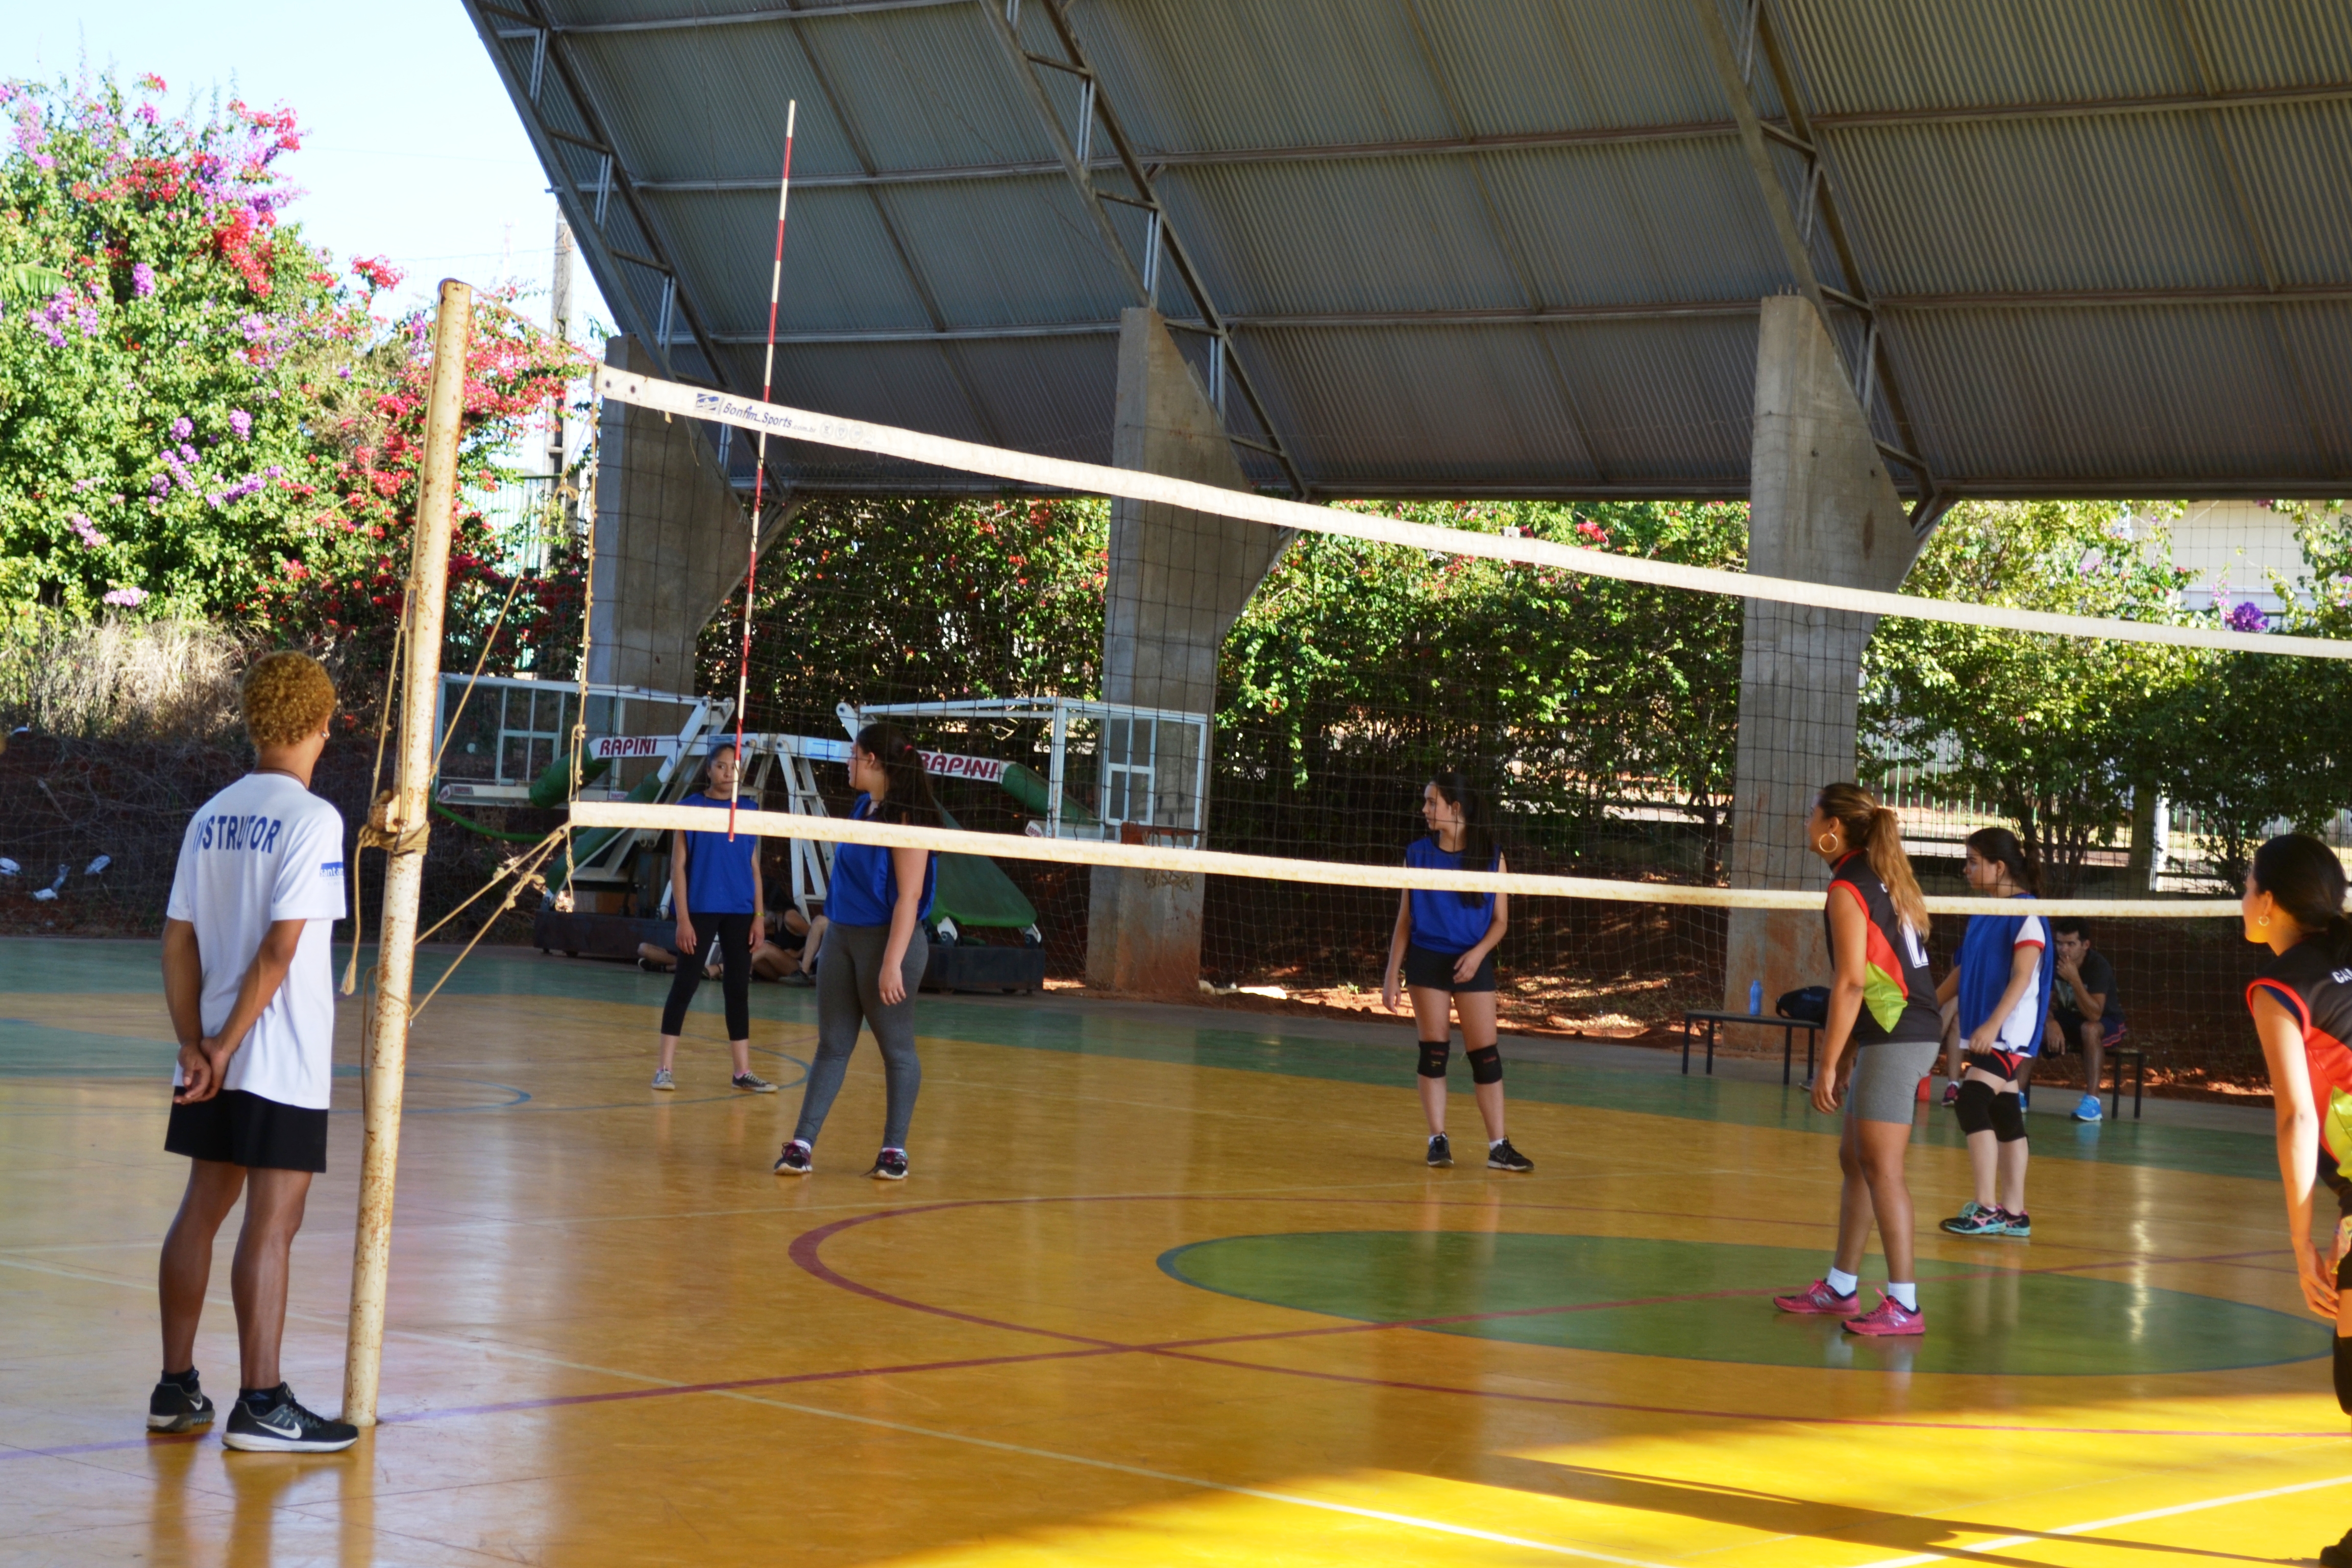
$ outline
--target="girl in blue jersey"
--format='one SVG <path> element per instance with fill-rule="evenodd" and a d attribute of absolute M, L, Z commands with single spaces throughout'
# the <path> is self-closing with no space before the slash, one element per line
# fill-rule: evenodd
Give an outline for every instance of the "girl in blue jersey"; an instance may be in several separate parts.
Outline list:
<path fill-rule="evenodd" d="M 706 971 L 715 943 L 722 966 L 721 976 L 735 1089 L 771 1094 L 776 1086 L 751 1071 L 748 999 L 753 935 L 763 917 L 763 892 L 758 859 L 760 837 L 741 828 L 730 838 L 722 814 L 710 831 L 681 830 L 672 834 L 671 886 L 677 959 L 660 1027 L 658 1064 L 650 1087 L 663 1092 L 675 1089 L 674 1065 L 684 1018 Z M 740 812 L 759 809 L 755 797 L 737 795 L 738 756 L 732 743 L 720 742 L 709 752 L 704 786 L 678 803 L 723 814 L 731 804 Z"/>
<path fill-rule="evenodd" d="M 1530 1172 L 1533 1163 L 1512 1147 L 1506 1135 L 1502 1063 L 1496 1040 L 1496 978 L 1493 952 L 1507 931 L 1507 896 L 1496 893 L 1408 890 L 1401 897 L 1383 985 L 1383 1006 L 1398 1011 L 1401 973 L 1421 1030 L 1419 1083 L 1429 1131 L 1425 1160 L 1435 1168 L 1454 1163 L 1445 1131 L 1447 1064 L 1452 1033 L 1448 1006 L 1460 1021 L 1476 1099 L 1487 1135 L 1489 1169 Z M 1501 871 L 1507 868 L 1488 823 L 1482 794 L 1459 773 L 1446 773 L 1425 785 L 1421 811 L 1430 832 L 1408 847 L 1406 865 L 1417 868 Z"/>
<path fill-rule="evenodd" d="M 813 1147 L 841 1086 L 862 1023 L 872 1029 L 885 1061 L 887 1108 L 883 1145 L 868 1174 L 883 1180 L 904 1180 L 909 1165 L 905 1147 L 921 1078 L 913 1026 L 913 1000 L 928 962 L 928 944 L 919 931 L 933 902 L 937 858 L 928 850 L 842 843 L 835 849 L 827 905 L 830 926 L 817 966 L 818 1050 L 809 1070 L 798 1125 L 773 1167 L 777 1173 L 807 1174 L 812 1171 Z M 852 787 L 859 791 L 852 818 L 926 826 L 942 826 L 919 752 L 892 726 L 874 723 L 858 732 L 848 764 Z"/>
<path fill-rule="evenodd" d="M 1957 1036 L 1965 1046 L 1967 1067 L 1954 1107 L 1966 1136 L 1976 1193 L 1958 1215 L 1941 1222 L 1941 1229 L 1958 1236 L 2027 1237 L 2032 1234 L 2024 1194 L 2028 1152 L 2022 1095 L 2033 1058 L 2040 1050 L 2052 994 L 2054 951 L 2044 919 L 2022 910 L 2016 915 L 1971 915 L 1955 967 L 1938 987 L 1939 1003 L 1957 1003 Z M 2004 828 L 1985 828 L 1967 838 L 1963 874 L 1979 895 L 2031 901 L 2038 891 L 2038 878 L 2015 834 Z"/>

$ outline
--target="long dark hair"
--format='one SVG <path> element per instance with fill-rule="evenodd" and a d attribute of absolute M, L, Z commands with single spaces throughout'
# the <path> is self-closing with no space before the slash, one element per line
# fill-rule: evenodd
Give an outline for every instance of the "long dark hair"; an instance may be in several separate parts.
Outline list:
<path fill-rule="evenodd" d="M 2006 827 L 1984 827 L 1968 836 L 1964 844 L 1985 860 L 2004 867 L 2011 882 L 2024 892 L 2038 896 L 2040 889 L 2040 873 L 2029 859 L 2021 842 L 2016 834 Z"/>
<path fill-rule="evenodd" d="M 1904 846 L 1898 815 L 1856 784 L 1843 782 L 1825 785 L 1816 796 L 1816 807 L 1842 826 L 1847 846 L 1864 854 L 1866 861 L 1885 887 L 1895 910 L 1924 941 L 1930 926 L 1925 902 Z"/>
<path fill-rule="evenodd" d="M 2340 964 L 2352 963 L 2352 920 L 2345 913 L 2347 877 L 2336 854 L 2319 839 L 2305 834 L 2285 834 L 2269 839 L 2256 851 L 2249 875 L 2252 889 L 2271 895 L 2279 910 L 2294 920 L 2298 928 L 2324 942 L 2332 962 Z"/>
<path fill-rule="evenodd" d="M 1459 808 L 1462 815 L 1462 865 L 1465 869 L 1494 870 L 1498 858 L 1498 847 L 1484 793 L 1461 772 L 1449 770 L 1427 781 L 1447 803 Z M 1466 889 L 1458 894 L 1464 905 L 1476 905 L 1491 895 Z M 1433 830 L 1433 841 L 1438 837 Z"/>
<path fill-rule="evenodd" d="M 885 721 L 866 725 L 856 737 L 855 747 L 876 759 L 884 771 L 888 788 L 885 798 L 875 803 L 875 820 L 921 826 L 940 826 L 940 816 L 929 784 L 927 770 L 920 753 L 900 731 Z"/>

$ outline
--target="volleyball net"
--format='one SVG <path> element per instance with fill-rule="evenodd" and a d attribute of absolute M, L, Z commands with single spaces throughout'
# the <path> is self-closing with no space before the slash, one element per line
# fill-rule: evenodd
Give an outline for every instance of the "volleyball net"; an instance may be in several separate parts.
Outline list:
<path fill-rule="evenodd" d="M 1759 917 L 1819 921 L 1820 868 L 1767 855 L 1738 812 L 1740 772 L 1781 773 L 1822 753 L 1816 714 L 1740 718 L 1744 644 L 1777 626 L 1779 679 L 1801 690 L 1859 681 L 1853 765 L 1816 779 L 1854 775 L 1899 808 L 1947 954 L 1977 900 L 1958 876 L 1961 839 L 1980 826 L 2022 828 L 2048 883 L 2042 913 L 2091 920 L 2135 1044 L 2224 1057 L 2245 1035 L 2239 994 L 2258 958 L 2236 929 L 2231 885 L 2253 843 L 2281 820 L 2340 834 L 2347 748 L 2328 729 L 2352 690 L 2339 523 L 2320 516 L 2301 531 L 2311 567 L 2301 596 L 2186 602 L 2157 515 L 1954 518 L 1899 595 L 1748 574 L 1739 507 L 1320 505 L 989 447 L 739 398 L 606 368 L 598 389 L 610 401 L 770 440 L 837 473 L 854 458 L 868 493 L 791 505 L 765 520 L 743 724 L 839 747 L 855 724 L 887 718 L 928 752 L 952 829 L 852 824 L 840 768 L 810 770 L 801 808 L 745 824 L 776 840 L 909 844 L 992 862 L 1032 919 L 1017 928 L 961 921 L 961 942 L 1043 942 L 1055 973 L 1082 975 L 1100 867 L 1166 883 L 1200 879 L 1201 980 L 1338 1005 L 1378 992 L 1400 891 L 1415 887 L 1511 893 L 1503 1013 L 1519 1026 L 1602 1036 L 1649 1030 L 1741 991 L 1737 927 Z M 1488 793 L 1509 873 L 1407 871 L 1423 782 L 1458 768 Z M 1202 609 L 1201 557 L 1119 564 L 1121 502 L 1240 564 L 1230 616 Z M 691 824 L 675 805 L 582 799 L 575 825 L 645 833 Z M 740 634 L 730 610 L 705 632 L 697 690 L 733 692 Z M 2042 556 L 2042 579 L 2020 584 L 1986 576 L 1994 544 L 2021 531 Z M 944 473 L 1001 481 L 1006 500 L 921 499 Z M 1161 658 L 1194 668 L 1139 684 L 1132 644 L 1159 638 Z"/>

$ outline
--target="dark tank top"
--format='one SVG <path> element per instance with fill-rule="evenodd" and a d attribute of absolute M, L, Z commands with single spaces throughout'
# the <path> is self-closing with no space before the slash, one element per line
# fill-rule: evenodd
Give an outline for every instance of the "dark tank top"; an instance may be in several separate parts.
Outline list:
<path fill-rule="evenodd" d="M 2352 1216 L 2352 1183 L 2340 1167 L 2352 1153 L 2352 966 L 2336 963 L 2322 938 L 2308 938 L 2276 957 L 2247 988 L 2249 1006 L 2257 990 L 2267 990 L 2299 1021 L 2310 1082 L 2320 1121 L 2321 1151 L 2319 1176 L 2336 1193 L 2341 1211 Z"/>
<path fill-rule="evenodd" d="M 1866 919 L 1864 1001 L 1853 1032 L 1852 1042 L 1859 1047 L 1891 1041 L 1938 1041 L 1941 1037 L 1940 1015 L 1923 936 L 1896 914 L 1888 892 L 1864 855 L 1857 850 L 1836 865 L 1828 895 L 1830 901 L 1851 896 L 1861 905 Z M 1825 904 L 1824 921 L 1833 949 L 1834 938 Z"/>

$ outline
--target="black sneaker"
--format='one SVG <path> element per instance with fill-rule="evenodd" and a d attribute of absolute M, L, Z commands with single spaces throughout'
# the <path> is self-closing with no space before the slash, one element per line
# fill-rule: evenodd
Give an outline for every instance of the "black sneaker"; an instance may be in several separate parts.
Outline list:
<path fill-rule="evenodd" d="M 792 1140 L 786 1143 L 773 1167 L 773 1173 L 783 1174 L 808 1175 L 812 1170 L 812 1152 L 808 1145 Z"/>
<path fill-rule="evenodd" d="M 2317 1559 L 2324 1568 L 2352 1568 L 2352 1531 L 2348 1531 L 2337 1543 L 2322 1549 Z"/>
<path fill-rule="evenodd" d="M 216 1415 L 213 1403 L 193 1383 L 187 1387 L 168 1380 L 159 1382 L 152 1394 L 146 1426 L 152 1433 L 176 1434 L 194 1431 L 210 1425 Z"/>
<path fill-rule="evenodd" d="M 1427 1163 L 1432 1167 L 1451 1167 L 1454 1163 L 1449 1140 L 1445 1134 L 1438 1133 L 1429 1137 L 1427 1146 Z"/>
<path fill-rule="evenodd" d="M 908 1157 L 902 1150 L 886 1149 L 878 1153 L 874 1166 L 868 1173 L 877 1179 L 894 1181 L 904 1180 L 908 1174 Z"/>
<path fill-rule="evenodd" d="M 753 1073 L 746 1072 L 733 1076 L 730 1081 L 733 1088 L 741 1091 L 757 1094 L 776 1093 L 777 1086 Z"/>
<path fill-rule="evenodd" d="M 1486 1163 L 1489 1169 L 1517 1173 L 1528 1173 L 1534 1169 L 1533 1162 L 1519 1152 L 1505 1139 L 1490 1147 Z"/>
<path fill-rule="evenodd" d="M 241 1397 L 233 1404 L 222 1441 L 226 1447 L 243 1451 L 329 1453 L 349 1448 L 357 1441 L 358 1429 L 351 1424 L 322 1418 L 298 1403 L 283 1383 L 275 1389 L 276 1402 L 269 1409 L 257 1413 L 250 1401 Z"/>

